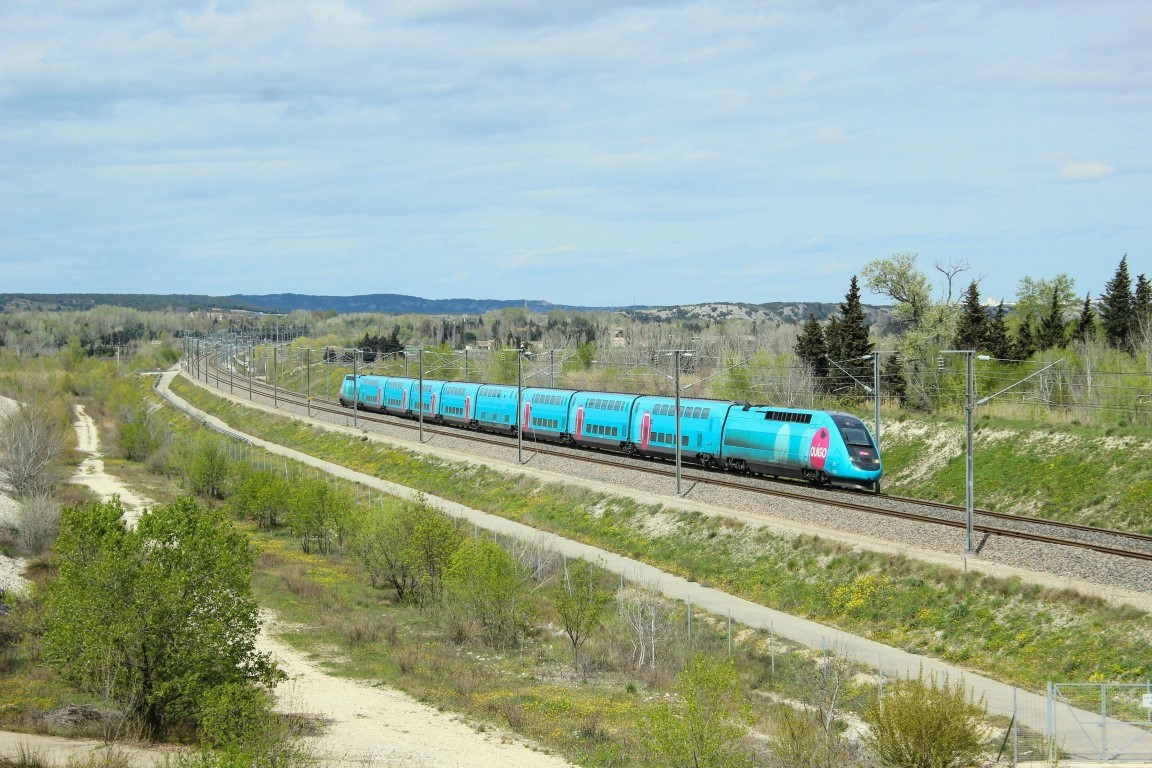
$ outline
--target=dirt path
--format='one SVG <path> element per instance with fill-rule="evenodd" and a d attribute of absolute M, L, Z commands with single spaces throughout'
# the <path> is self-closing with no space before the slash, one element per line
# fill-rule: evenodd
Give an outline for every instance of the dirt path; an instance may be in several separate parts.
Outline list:
<path fill-rule="evenodd" d="M 489 730 L 482 734 L 456 717 L 418 702 L 400 691 L 328 675 L 317 663 L 274 637 L 287 629 L 267 613 L 258 642 L 259 649 L 271 654 L 290 677 L 276 690 L 280 709 L 313 715 L 329 724 L 323 734 L 306 739 L 325 766 L 371 766 L 378 768 L 476 768 L 563 768 L 570 765 L 562 759 L 533 750 L 513 735 Z M 135 520 L 151 503 L 105 472 L 96 424 L 81 407 L 77 407 L 74 420 L 79 450 L 88 454 L 73 481 L 86 485 L 106 501 L 118 495 L 126 508 L 125 518 Z M 15 755 L 23 747 L 62 763 L 70 754 L 85 754 L 99 748 L 100 744 L 0 731 L 0 755 Z M 132 750 L 133 765 L 148 766 L 160 759 L 163 753 Z"/>

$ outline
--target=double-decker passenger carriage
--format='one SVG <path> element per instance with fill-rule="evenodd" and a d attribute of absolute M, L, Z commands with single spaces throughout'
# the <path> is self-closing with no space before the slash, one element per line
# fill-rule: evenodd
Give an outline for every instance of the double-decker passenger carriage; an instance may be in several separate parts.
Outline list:
<path fill-rule="evenodd" d="M 467 428 L 510 434 L 521 428 L 523 436 L 538 440 L 608 450 L 650 458 L 671 459 L 676 455 L 676 399 L 671 397 L 530 387 L 520 390 L 521 414 L 517 414 L 517 386 L 422 380 L 405 377 L 345 376 L 339 402 L 344 406 L 416 418 Z M 680 398 L 680 458 L 703 466 L 775 477 L 801 478 L 811 483 L 877 489 L 882 472 L 878 450 L 867 427 L 859 418 L 841 412 L 756 406 L 698 398 Z"/>

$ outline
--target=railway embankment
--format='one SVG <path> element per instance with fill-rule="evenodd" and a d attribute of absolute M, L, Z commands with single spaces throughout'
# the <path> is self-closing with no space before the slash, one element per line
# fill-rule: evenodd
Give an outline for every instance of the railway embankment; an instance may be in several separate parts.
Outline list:
<path fill-rule="evenodd" d="M 872 601 L 863 601 L 868 614 L 914 610 L 911 616 L 897 616 L 895 621 L 869 623 L 858 616 L 856 625 L 873 627 L 871 632 L 857 633 L 778 610 L 707 585 L 688 560 L 660 568 L 643 559 L 653 559 L 638 536 L 626 535 L 620 547 L 594 545 L 595 534 L 589 529 L 572 530 L 573 537 L 558 537 L 555 544 L 573 557 L 600 558 L 626 577 L 652 579 L 674 596 L 723 616 L 730 611 L 734 619 L 755 627 L 768 626 L 815 647 L 826 646 L 885 669 L 914 675 L 919 668 L 955 676 L 963 674 L 973 687 L 984 692 L 994 711 L 1009 712 L 1013 694 L 1030 701 L 1030 710 L 1041 714 L 1045 708 L 1028 694 L 991 677 L 973 674 L 971 669 L 988 666 L 987 656 L 974 655 L 972 665 L 941 661 L 950 654 L 948 633 L 931 628 L 932 613 L 952 609 L 943 626 L 964 634 L 964 611 L 981 613 L 987 608 L 971 598 L 991 586 L 985 578 L 1003 579 L 1008 585 L 990 599 L 997 604 L 990 615 L 972 617 L 978 627 L 983 620 L 983 638 L 1002 644 L 993 654 L 1006 659 L 1004 678 L 1020 677 L 1022 659 L 1011 660 L 1013 646 L 1032 646 L 1028 631 L 1043 634 L 1041 614 L 1060 603 L 1068 607 L 1059 610 L 1061 623 L 1077 612 L 1107 611 L 1101 598 L 1065 593 L 1063 597 L 1043 586 L 1044 581 L 1066 588 L 1070 581 L 997 564 L 983 564 L 985 574 L 965 573 L 963 558 L 925 550 L 925 557 L 932 562 L 917 573 L 917 565 L 908 566 L 909 547 L 894 547 L 880 537 L 841 538 L 834 547 L 822 551 L 813 537 L 819 532 L 781 519 L 771 533 L 762 538 L 760 532 L 774 527 L 761 516 L 756 527 L 749 527 L 744 515 L 691 500 L 670 500 L 666 494 L 641 501 L 642 524 L 654 538 L 687 538 L 698 551 L 696 564 L 717 560 L 717 551 L 757 559 L 757 547 L 776 548 L 772 536 L 796 543 L 791 559 L 816 559 L 815 568 L 830 573 L 850 562 L 867 563 L 871 572 L 888 567 L 890 582 L 871 592 Z M 382 439 L 350 424 L 308 424 L 299 413 L 250 430 L 239 409 L 260 405 L 235 396 L 230 406 L 212 409 L 228 412 L 227 425 L 203 413 L 200 417 L 232 432 L 248 432 L 255 445 L 390 494 L 407 495 L 415 493 L 414 489 L 311 456 L 333 450 L 327 436 L 328 429 L 341 434 L 346 447 Z M 504 475 L 550 474 L 546 468 L 509 466 L 508 461 L 470 456 L 446 445 L 438 437 L 418 447 L 421 453 L 434 453 L 433 463 L 461 463 L 445 473 L 444 488 L 450 490 L 450 476 L 463 476 L 465 483 L 485 480 L 467 466 L 499 466 Z M 437 505 L 473 521 L 478 526 L 518 536 L 539 535 L 534 527 L 445 499 L 436 499 Z M 897 581 L 901 570 L 912 572 L 912 581 L 955 582 L 938 606 L 904 604 Z M 854 587 L 863 592 L 877 581 L 868 581 L 857 565 L 857 579 L 840 583 L 841 606 L 832 613 L 853 627 Z M 594 504 L 599 527 L 627 527 L 636 522 L 625 507 L 601 497 Z M 1132 608 L 1148 597 L 1134 590 L 1126 596 L 1127 621 L 1146 628 L 1128 649 L 1134 657 L 1147 656 L 1146 615 Z M 801 578 L 804 589 L 824 589 L 824 603 L 835 603 L 837 590 Z M 553 472 L 546 482 L 575 483 L 574 472 Z M 517 500 L 509 496 L 502 511 L 512 517 L 527 517 L 516 510 Z M 555 531 L 569 524 L 554 516 L 542 526 Z M 364 453 L 353 450 L 352 462 L 362 466 L 371 463 Z M 713 521 L 697 529 L 683 522 L 693 518 Z M 1024 602 L 1041 605 L 1040 611 L 1018 610 Z M 618 496 L 634 497 L 636 490 L 624 491 L 617 487 L 611 491 Z M 860 635 L 895 639 L 895 643 L 883 643 Z M 1052 667 L 1032 670 L 1033 676 L 1049 673 Z M 727 550 L 707 550 L 709 540 Z M 805 541 L 813 544 L 817 555 L 805 550 Z M 292 443 L 303 450 L 282 447 L 278 442 Z M 788 574 L 781 574 L 778 586 L 789 582 Z M 409 455 L 416 455 L 410 443 L 402 449 Z M 783 564 L 790 558 L 786 552 L 777 552 Z M 1107 586 L 1100 591 L 1112 591 L 1114 599 L 1120 590 Z M 1009 615 L 1012 626 L 1000 626 Z M 950 564 L 955 570 L 937 572 Z M 254 435 L 262 430 L 267 440 Z M 922 640 L 931 635 L 937 642 Z"/>

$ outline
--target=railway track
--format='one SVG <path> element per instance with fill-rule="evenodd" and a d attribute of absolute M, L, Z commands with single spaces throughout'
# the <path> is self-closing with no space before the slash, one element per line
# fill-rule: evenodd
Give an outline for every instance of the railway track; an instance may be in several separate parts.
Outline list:
<path fill-rule="evenodd" d="M 890 495 L 801 487 L 792 482 L 734 476 L 715 471 L 700 471 L 682 465 L 681 478 L 689 483 L 756 494 L 766 497 L 820 504 L 848 510 L 900 519 L 920 524 L 966 529 L 966 520 L 964 507 L 937 502 Z M 1152 562 L 1152 536 L 1064 522 L 976 509 L 973 518 L 973 531 L 982 537 L 980 548 L 990 537 L 998 536 L 1045 544 L 1089 550 L 1116 557 Z M 456 428 L 394 416 L 346 408 L 331 400 L 312 398 L 219 368 L 214 360 L 201 362 L 204 381 L 210 388 L 214 379 L 218 389 L 270 399 L 277 405 L 290 405 L 307 411 L 354 418 L 357 423 L 377 424 L 506 448 L 512 447 L 513 431 L 508 436 Z M 533 441 L 527 441 L 533 453 L 615 469 L 622 469 L 672 479 L 676 473 L 665 462 L 621 456 Z"/>

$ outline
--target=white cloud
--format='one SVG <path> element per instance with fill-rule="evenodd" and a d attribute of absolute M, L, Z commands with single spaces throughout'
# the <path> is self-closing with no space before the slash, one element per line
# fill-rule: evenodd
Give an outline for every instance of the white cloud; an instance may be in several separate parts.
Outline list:
<path fill-rule="evenodd" d="M 1110 164 L 1099 162 L 1069 163 L 1057 171 L 1057 179 L 1076 182 L 1085 181 L 1094 181 L 1106 178 L 1114 174 L 1115 170 Z"/>

